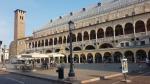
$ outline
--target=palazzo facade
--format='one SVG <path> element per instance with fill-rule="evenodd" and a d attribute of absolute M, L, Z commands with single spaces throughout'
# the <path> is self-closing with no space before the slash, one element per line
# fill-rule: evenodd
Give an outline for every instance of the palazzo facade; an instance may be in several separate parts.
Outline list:
<path fill-rule="evenodd" d="M 71 19 L 75 24 L 75 29 L 73 29 L 72 42 L 73 40 L 73 54 L 74 62 L 77 63 L 93 63 L 112 62 L 119 63 L 121 58 L 125 57 L 126 58 L 127 58 L 129 62 L 134 62 L 145 61 L 146 57 L 150 59 L 150 1 L 148 0 L 110 0 L 109 2 L 103 3 L 98 3 L 91 7 L 87 8 L 83 8 L 80 10 L 76 12 L 70 12 L 70 14 L 63 16 L 59 16 L 59 18 L 55 20 L 51 20 L 44 26 L 40 29 L 34 32 L 33 31 L 33 36 L 25 40 L 25 49 L 22 53 L 30 53 L 34 52 L 45 53 L 60 53 L 65 55 L 65 57 L 56 58 L 61 61 L 59 62 L 63 62 L 67 63 L 70 62 L 69 49 L 69 27 L 68 23 Z M 43 58 L 49 60 L 51 59 L 49 58 Z"/>

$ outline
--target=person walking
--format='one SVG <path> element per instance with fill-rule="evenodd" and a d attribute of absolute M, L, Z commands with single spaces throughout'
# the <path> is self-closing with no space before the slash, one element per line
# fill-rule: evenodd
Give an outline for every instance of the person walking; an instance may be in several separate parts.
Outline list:
<path fill-rule="evenodd" d="M 48 70 L 48 61 L 45 61 L 45 69 Z"/>
<path fill-rule="evenodd" d="M 149 68 L 150 65 L 150 62 L 148 58 L 146 58 L 146 64 Z"/>

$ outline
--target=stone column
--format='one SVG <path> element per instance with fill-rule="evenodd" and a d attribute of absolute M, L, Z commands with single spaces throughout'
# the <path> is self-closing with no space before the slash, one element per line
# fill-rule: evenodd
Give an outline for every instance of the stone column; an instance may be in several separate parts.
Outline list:
<path fill-rule="evenodd" d="M 147 59 L 148 57 L 148 55 L 149 51 L 146 51 Z"/>
<path fill-rule="evenodd" d="M 68 56 L 66 54 L 66 63 L 68 63 Z"/>
<path fill-rule="evenodd" d="M 44 41 L 44 46 L 42 47 L 45 47 L 45 38 Z"/>
<path fill-rule="evenodd" d="M 41 63 L 41 59 L 39 57 L 38 60 L 39 58 L 39 63 Z"/>
<path fill-rule="evenodd" d="M 33 43 L 31 41 L 31 46 L 30 46 L 32 50 L 33 48 Z"/>
<path fill-rule="evenodd" d="M 66 40 L 65 44 L 67 45 L 67 37 L 66 35 Z"/>
<path fill-rule="evenodd" d="M 40 63 L 42 63 L 42 59 L 44 58 L 40 58 Z"/>
<path fill-rule="evenodd" d="M 133 20 L 133 24 L 134 32 L 134 37 L 136 37 L 135 25 L 135 22 Z"/>
<path fill-rule="evenodd" d="M 90 38 L 90 33 L 89 32 L 91 31 L 88 31 L 89 38 L 88 41 L 92 38 Z"/>
<path fill-rule="evenodd" d="M 52 52 L 56 52 L 54 50 L 54 38 L 51 39 L 53 39 L 52 46 Z"/>
<path fill-rule="evenodd" d="M 79 56 L 79 64 L 80 62 L 80 54 Z"/>
<path fill-rule="evenodd" d="M 102 55 L 102 64 L 104 61 L 104 57 Z"/>
<path fill-rule="evenodd" d="M 29 47 L 28 43 L 26 43 L 25 48 L 25 49 L 29 49 Z"/>
<path fill-rule="evenodd" d="M 76 43 L 77 41 L 77 34 L 75 34 L 76 38 Z"/>
<path fill-rule="evenodd" d="M 96 34 L 96 45 L 97 43 L 97 38 L 98 40 L 97 35 L 97 30 L 95 30 Z"/>
<path fill-rule="evenodd" d="M 38 47 L 39 41 L 37 41 L 37 49 L 39 46 Z"/>
<path fill-rule="evenodd" d="M 114 64 L 114 56 L 112 54 L 112 61 Z"/>
<path fill-rule="evenodd" d="M 138 62 L 136 60 L 136 53 L 134 51 L 134 63 Z"/>
<path fill-rule="evenodd" d="M 52 57 L 52 58 L 54 61 L 55 62 L 56 62 L 55 57 Z"/>
<path fill-rule="evenodd" d="M 116 33 L 115 30 L 115 26 L 113 26 L 113 31 L 114 37 L 113 35 L 115 41 L 115 36 L 116 38 L 115 33 Z"/>
<path fill-rule="evenodd" d="M 95 56 L 93 56 L 93 63 L 95 63 Z"/>
<path fill-rule="evenodd" d="M 121 28 L 123 28 L 123 35 L 125 38 L 125 32 L 124 28 L 125 30 L 125 25 Z"/>
<path fill-rule="evenodd" d="M 49 47 L 49 43 L 50 39 L 46 39 L 48 40 L 48 45 Z"/>
<path fill-rule="evenodd" d="M 96 49 L 99 49 L 98 44 L 97 32 L 97 30 L 95 30 L 96 34 Z"/>
<path fill-rule="evenodd" d="M 51 60 L 50 61 L 50 57 L 48 58 L 49 60 L 49 64 Z"/>
<path fill-rule="evenodd" d="M 35 53 L 35 41 L 32 43 L 34 44 L 33 46 L 33 50 Z"/>
<path fill-rule="evenodd" d="M 58 62 L 60 65 L 60 57 L 58 57 Z"/>
<path fill-rule="evenodd" d="M 105 35 L 106 30 L 104 30 L 104 39 L 106 39 L 106 33 Z"/>
<path fill-rule="evenodd" d="M 114 33 L 113 40 L 113 46 L 117 45 L 116 44 L 116 41 L 115 43 L 116 38 L 115 34 L 116 34 L 115 30 L 115 26 L 113 26 L 113 35 Z M 112 56 L 112 58 L 113 63 L 114 61 Z"/>
<path fill-rule="evenodd" d="M 148 34 L 147 25 L 145 25 L 145 30 L 147 36 Z M 147 23 L 145 22 L 144 22 L 145 24 Z"/>
<path fill-rule="evenodd" d="M 82 30 L 81 35 L 82 33 L 82 42 L 83 44 L 84 36 L 84 32 Z"/>
<path fill-rule="evenodd" d="M 86 60 L 86 64 L 88 62 L 87 55 L 85 56 Z"/>

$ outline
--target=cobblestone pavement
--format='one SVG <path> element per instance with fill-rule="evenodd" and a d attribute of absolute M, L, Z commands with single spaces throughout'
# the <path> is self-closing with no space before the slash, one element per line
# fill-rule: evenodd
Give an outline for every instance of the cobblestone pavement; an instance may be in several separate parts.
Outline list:
<path fill-rule="evenodd" d="M 115 64 L 75 64 L 75 72 L 77 79 L 84 80 L 86 80 L 99 77 L 102 76 L 106 76 L 116 74 L 121 73 L 121 67 L 120 69 L 121 64 L 117 64 L 113 63 Z M 50 75 L 57 78 L 57 74 L 56 72 L 57 68 L 52 68 L 54 69 L 44 70 L 39 70 L 34 73 L 42 74 L 49 75 Z M 136 64 L 129 64 L 129 72 L 134 71 L 132 70 L 136 70 L 138 69 L 138 65 Z M 65 68 L 64 73 L 65 71 L 65 77 L 68 77 L 69 69 L 68 64 L 65 64 Z"/>
<path fill-rule="evenodd" d="M 116 63 L 111 64 L 107 63 L 109 64 L 75 64 L 75 69 L 76 79 L 78 80 L 85 81 L 90 79 L 97 78 L 101 76 L 106 76 L 116 74 L 121 73 L 121 67 L 120 69 L 121 64 L 120 63 L 118 64 L 114 64 Z M 28 72 L 24 74 L 34 75 L 46 78 L 57 79 L 58 79 L 58 73 L 56 72 L 57 68 L 51 68 L 47 70 L 37 69 L 37 71 L 33 72 Z M 134 64 L 129 64 L 129 72 L 131 72 L 138 69 L 138 64 L 136 64 L 132 63 Z M 65 68 L 64 73 L 66 79 L 68 76 L 69 68 L 69 64 L 64 64 Z M 7 66 L 8 70 L 13 70 L 13 71 L 22 73 L 21 71 L 15 70 L 14 71 L 14 66 L 12 64 L 8 64 Z M 145 67 L 144 63 L 142 66 Z M 109 82 L 108 80 L 107 82 Z"/>
<path fill-rule="evenodd" d="M 30 77 L 28 77 L 20 75 L 13 74 L 6 72 L 0 71 L 0 84 L 60 84 L 58 83 L 46 80 L 38 79 Z"/>
<path fill-rule="evenodd" d="M 138 72 L 134 73 L 131 73 L 130 76 L 129 74 L 127 79 L 130 81 L 128 83 L 121 81 L 124 80 L 124 77 L 122 76 L 117 77 L 105 80 L 95 81 L 97 82 L 85 83 L 88 84 L 150 84 L 150 69 L 148 69 L 142 73 L 136 73 Z"/>

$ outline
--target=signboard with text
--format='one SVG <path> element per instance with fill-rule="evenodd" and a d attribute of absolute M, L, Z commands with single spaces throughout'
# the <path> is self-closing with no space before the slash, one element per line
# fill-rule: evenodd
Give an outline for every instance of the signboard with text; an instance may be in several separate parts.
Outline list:
<path fill-rule="evenodd" d="M 127 59 L 123 59 L 121 60 L 122 68 L 122 73 L 127 73 L 128 71 L 128 66 Z"/>

